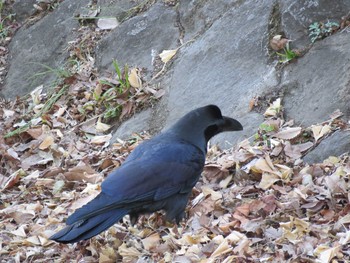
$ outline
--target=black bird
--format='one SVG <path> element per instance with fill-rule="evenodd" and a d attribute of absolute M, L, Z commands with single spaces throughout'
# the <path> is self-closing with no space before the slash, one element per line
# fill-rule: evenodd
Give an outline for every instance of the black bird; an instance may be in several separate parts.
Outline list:
<path fill-rule="evenodd" d="M 131 222 L 135 222 L 140 214 L 164 210 L 166 210 L 166 220 L 179 222 L 184 216 L 186 206 L 193 187 L 197 182 L 204 167 L 207 145 L 210 138 L 222 132 L 243 130 L 242 125 L 236 120 L 222 115 L 220 109 L 214 105 L 210 105 L 193 110 L 185 115 L 166 131 L 143 143 L 136 147 L 121 166 L 109 175 L 102 184 L 102 191 L 97 197 L 69 216 L 66 222 L 67 226 L 49 238 L 62 243 L 72 243 L 88 239 L 106 230 L 129 213 Z"/>

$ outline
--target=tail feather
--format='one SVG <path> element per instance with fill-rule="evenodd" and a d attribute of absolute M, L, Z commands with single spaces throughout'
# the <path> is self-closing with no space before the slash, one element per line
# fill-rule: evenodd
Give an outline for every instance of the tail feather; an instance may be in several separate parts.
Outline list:
<path fill-rule="evenodd" d="M 108 210 L 108 208 L 107 207 L 115 202 L 111 197 L 101 192 L 99 195 L 98 195 L 92 200 L 85 205 L 78 209 L 66 219 L 66 224 L 70 225 L 74 224 L 74 223 L 94 216 L 100 214 L 102 214 Z"/>
<path fill-rule="evenodd" d="M 128 211 L 124 209 L 114 209 L 94 216 L 85 220 L 76 221 L 76 222 L 59 231 L 59 232 L 50 237 L 50 239 L 58 242 L 65 243 L 72 243 L 88 239 L 104 231 L 120 220 L 124 215 L 128 214 Z"/>

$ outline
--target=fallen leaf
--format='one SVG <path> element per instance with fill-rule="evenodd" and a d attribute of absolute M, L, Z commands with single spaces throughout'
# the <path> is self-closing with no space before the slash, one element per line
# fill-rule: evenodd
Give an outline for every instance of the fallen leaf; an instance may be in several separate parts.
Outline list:
<path fill-rule="evenodd" d="M 39 85 L 41 86 L 36 87 L 30 94 L 32 98 L 33 103 L 34 105 L 38 105 L 40 102 L 41 101 L 40 96 L 43 89 L 43 85 Z"/>
<path fill-rule="evenodd" d="M 154 249 L 155 247 L 159 245 L 160 239 L 161 241 L 159 234 L 157 233 L 153 233 L 153 234 L 143 239 L 142 238 L 142 243 L 145 249 L 149 251 L 150 250 Z"/>
<path fill-rule="evenodd" d="M 107 131 L 112 127 L 109 125 L 101 122 L 100 119 L 99 119 L 96 124 L 96 131 L 101 132 L 105 132 Z"/>
<path fill-rule="evenodd" d="M 132 68 L 129 75 L 129 82 L 131 86 L 135 88 L 139 88 L 142 87 L 142 82 L 140 77 L 138 73 L 138 69 L 136 68 Z"/>
<path fill-rule="evenodd" d="M 95 183 L 99 182 L 103 180 L 103 176 L 95 172 L 90 166 L 81 164 L 73 168 L 69 169 L 69 171 L 64 173 L 65 178 L 70 181 L 80 181 L 84 182 Z"/>
<path fill-rule="evenodd" d="M 126 259 L 136 259 L 140 256 L 142 255 L 140 251 L 133 247 L 127 247 L 125 243 L 123 243 L 118 249 L 118 253 L 123 257 Z"/>
<path fill-rule="evenodd" d="M 107 135 L 95 136 L 91 139 L 91 143 L 94 144 L 103 144 L 108 145 L 112 136 L 113 135 L 109 134 Z"/>
<path fill-rule="evenodd" d="M 159 55 L 161 59 L 164 63 L 166 63 L 172 59 L 177 52 L 178 49 L 173 49 L 175 50 L 162 50 L 164 51 L 160 54 Z"/>
<path fill-rule="evenodd" d="M 281 35 L 275 35 L 270 41 L 270 46 L 274 51 L 278 51 L 284 49 L 286 46 L 290 41 L 289 39 L 281 37 L 283 36 Z"/>
<path fill-rule="evenodd" d="M 229 246 L 227 239 L 223 239 L 220 243 L 216 250 L 213 252 L 209 259 L 213 260 L 214 259 L 219 256 L 221 256 L 231 251 L 233 247 Z"/>
<path fill-rule="evenodd" d="M 32 128 L 27 130 L 26 133 L 28 133 L 32 138 L 37 139 L 42 135 L 42 131 L 43 132 L 41 127 L 37 128 Z"/>
<path fill-rule="evenodd" d="M 78 199 L 73 202 L 72 203 L 69 207 L 70 209 L 75 210 L 81 207 L 86 204 L 92 200 L 100 193 L 99 191 L 95 191 L 95 193 L 91 193 L 90 195 L 83 197 L 82 197 Z"/>
<path fill-rule="evenodd" d="M 13 234 L 17 236 L 24 237 L 26 237 L 27 236 L 24 229 L 23 225 L 19 226 L 16 230 L 10 232 Z"/>
<path fill-rule="evenodd" d="M 55 182 L 53 189 L 53 194 L 56 194 L 60 192 L 64 186 L 65 184 L 63 180 L 59 180 Z"/>
<path fill-rule="evenodd" d="M 209 196 L 210 194 L 210 198 L 214 201 L 218 200 L 222 198 L 222 194 L 218 191 L 215 191 L 208 187 L 204 186 L 202 187 L 202 191 L 205 196 Z"/>
<path fill-rule="evenodd" d="M 5 183 L 1 188 L 2 188 L 2 190 L 8 189 L 12 187 L 17 183 L 18 183 L 21 177 L 25 176 L 26 172 L 22 169 L 19 169 L 8 177 L 7 181 Z"/>
<path fill-rule="evenodd" d="M 318 257 L 320 263 L 327 263 L 331 262 L 332 259 L 337 256 L 341 249 L 341 246 L 331 247 L 333 248 L 331 248 L 326 245 L 321 244 L 316 248 L 314 252 Z"/>
<path fill-rule="evenodd" d="M 4 114 L 2 115 L 6 118 L 12 117 L 15 113 L 15 111 L 4 109 L 3 110 Z"/>
<path fill-rule="evenodd" d="M 266 173 L 265 171 L 262 175 L 262 178 L 258 186 L 260 188 L 265 190 L 272 186 L 274 183 L 280 180 L 281 180 L 281 178 L 275 174 L 271 173 Z"/>
<path fill-rule="evenodd" d="M 327 135 L 331 130 L 330 124 L 329 126 L 328 124 L 323 126 L 321 125 L 312 125 L 311 127 L 313 134 L 314 137 L 316 142 L 325 135 Z"/>
<path fill-rule="evenodd" d="M 54 138 L 50 135 L 48 135 L 48 137 L 47 135 L 39 146 L 39 149 L 44 150 L 48 148 L 53 145 L 54 141 Z"/>
<path fill-rule="evenodd" d="M 277 133 L 272 136 L 280 139 L 289 140 L 290 140 L 298 136 L 301 132 L 301 127 L 294 127 L 290 128 L 287 128 L 278 132 Z"/>
<path fill-rule="evenodd" d="M 270 105 L 266 111 L 265 110 L 264 116 L 273 117 L 273 116 L 277 116 L 277 115 L 281 110 L 282 106 L 281 105 L 281 98 L 276 99 L 271 105 Z"/>

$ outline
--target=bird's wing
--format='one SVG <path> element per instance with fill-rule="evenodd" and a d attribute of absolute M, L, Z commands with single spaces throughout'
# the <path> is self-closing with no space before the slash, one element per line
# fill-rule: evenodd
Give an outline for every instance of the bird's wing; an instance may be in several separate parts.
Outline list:
<path fill-rule="evenodd" d="M 102 191 L 100 195 L 89 203 L 78 210 L 68 218 L 67 223 L 71 223 L 118 208 L 126 208 L 131 209 L 143 204 L 161 200 L 178 193 L 185 193 L 189 192 L 198 180 L 204 166 L 205 156 L 198 148 L 186 143 L 173 143 L 169 145 L 161 143 L 156 146 L 152 147 L 148 145 L 146 154 L 139 158 L 129 161 L 111 173 L 102 184 Z"/>
<path fill-rule="evenodd" d="M 128 161 L 118 169 L 111 173 L 102 184 L 102 192 L 113 197 L 117 201 L 127 203 L 142 200 L 159 200 L 167 197 L 177 192 L 184 191 L 188 188 L 191 189 L 196 182 L 203 168 L 205 157 L 204 153 L 197 148 L 190 144 L 182 142 L 172 142 L 168 143 L 162 143 L 151 145 L 147 145 L 145 152 L 141 157 Z"/>

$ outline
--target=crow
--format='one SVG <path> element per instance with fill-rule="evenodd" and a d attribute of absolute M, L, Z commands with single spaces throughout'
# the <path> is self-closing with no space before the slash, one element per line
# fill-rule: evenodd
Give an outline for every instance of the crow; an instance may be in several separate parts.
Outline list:
<path fill-rule="evenodd" d="M 60 243 L 72 243 L 88 239 L 106 230 L 129 213 L 131 223 L 135 222 L 140 214 L 149 213 L 161 210 L 166 211 L 166 220 L 179 223 L 185 215 L 185 209 L 192 189 L 198 181 L 204 166 L 207 149 L 207 144 L 210 138 L 222 132 L 229 131 L 238 131 L 243 129 L 242 125 L 236 120 L 222 115 L 220 109 L 214 105 L 208 105 L 191 111 L 180 119 L 166 131 L 141 144 L 133 150 L 120 167 L 112 172 L 103 182 L 101 186 L 101 192 L 91 201 L 70 215 L 66 221 L 66 227 L 49 238 Z"/>

